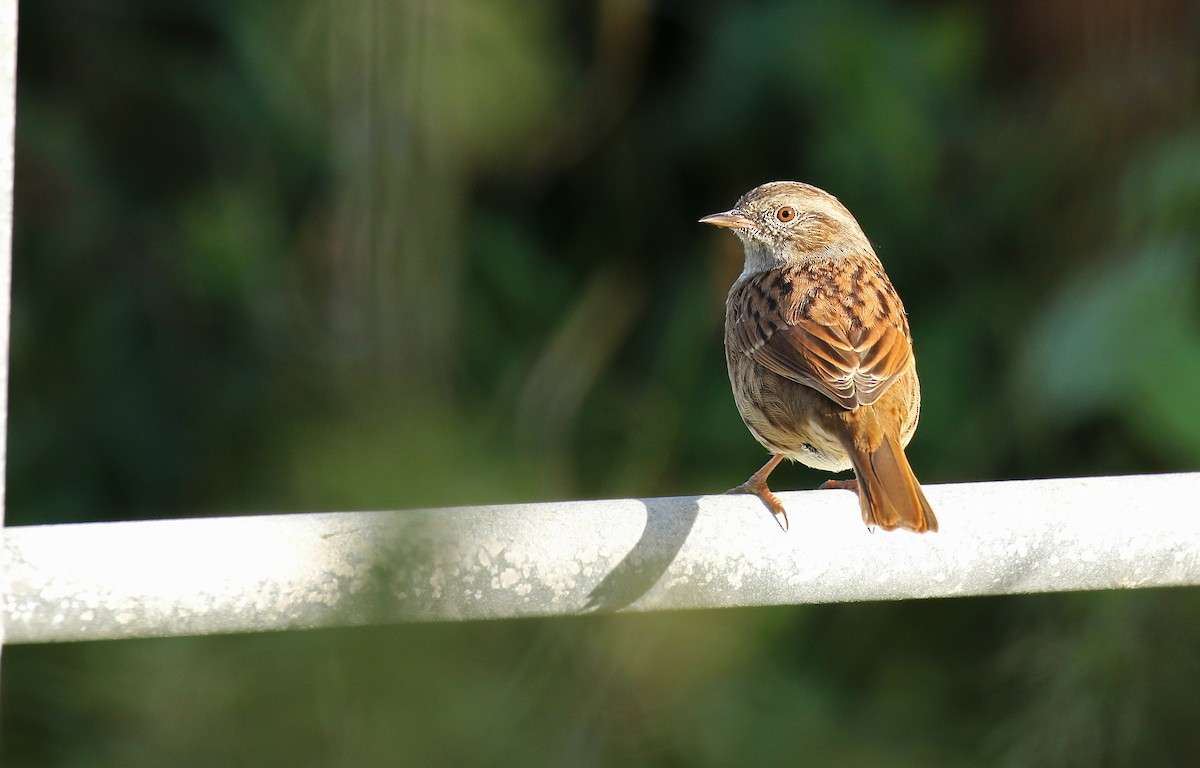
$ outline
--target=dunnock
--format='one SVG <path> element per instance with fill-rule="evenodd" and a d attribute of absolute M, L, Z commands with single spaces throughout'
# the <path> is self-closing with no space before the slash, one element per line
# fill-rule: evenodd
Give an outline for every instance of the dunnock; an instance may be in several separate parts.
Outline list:
<path fill-rule="evenodd" d="M 734 492 L 754 493 L 767 505 L 785 530 L 789 526 L 785 509 L 767 485 L 767 476 L 785 457 L 831 473 L 853 468 L 856 480 L 827 482 L 824 486 L 857 490 L 864 523 L 888 530 L 937 531 L 936 518 L 903 453 L 917 426 L 921 399 L 909 328 L 903 305 L 857 221 L 835 197 L 813 186 L 795 182 L 772 182 L 748 191 L 731 210 L 701 218 L 701 222 L 732 229 L 745 246 L 745 263 L 727 298 L 725 341 L 728 368 L 737 409 L 753 436 L 773 454 L 771 459 Z"/>

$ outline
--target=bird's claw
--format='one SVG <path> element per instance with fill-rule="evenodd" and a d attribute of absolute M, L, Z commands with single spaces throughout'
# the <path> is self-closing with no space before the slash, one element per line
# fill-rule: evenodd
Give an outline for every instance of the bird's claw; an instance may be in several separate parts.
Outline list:
<path fill-rule="evenodd" d="M 755 483 L 752 478 L 746 482 L 725 492 L 725 494 L 751 494 L 758 497 L 773 515 L 776 521 L 784 532 L 788 531 L 789 523 L 786 511 L 778 497 L 768 488 L 765 482 Z"/>

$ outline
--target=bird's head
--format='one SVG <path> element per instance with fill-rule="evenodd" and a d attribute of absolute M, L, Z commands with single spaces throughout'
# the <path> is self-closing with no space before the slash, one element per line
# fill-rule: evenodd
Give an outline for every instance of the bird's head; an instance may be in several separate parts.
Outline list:
<path fill-rule="evenodd" d="M 833 258 L 870 246 L 856 220 L 836 198 L 820 189 L 800 182 L 779 181 L 761 185 L 743 195 L 732 209 L 700 218 L 700 222 L 731 229 L 743 241 L 746 258 L 745 273 L 753 273 L 808 259 Z"/>

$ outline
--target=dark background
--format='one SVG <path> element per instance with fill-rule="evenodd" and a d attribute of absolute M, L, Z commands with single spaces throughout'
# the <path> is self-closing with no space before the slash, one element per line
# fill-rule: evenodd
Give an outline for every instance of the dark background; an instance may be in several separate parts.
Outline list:
<path fill-rule="evenodd" d="M 799 178 L 832 191 L 856 214 L 907 304 L 924 388 L 923 420 L 908 455 L 924 483 L 1197 470 L 1200 453 L 1200 9 L 1191 2 L 700 2 L 433 0 L 87 2 L 44 0 L 20 5 L 8 514 L 9 524 L 262 512 L 383 508 L 715 492 L 740 482 L 765 459 L 732 406 L 720 343 L 724 295 L 742 260 L 736 238 L 695 224 L 762 181 Z M 1153 591 L 738 610 L 6 648 L 0 757 L 5 766 L 398 765 L 1194 765 L 1200 763 L 1200 600 L 1195 590 Z M 791 466 L 773 476 L 777 488 L 816 486 L 822 475 Z"/>

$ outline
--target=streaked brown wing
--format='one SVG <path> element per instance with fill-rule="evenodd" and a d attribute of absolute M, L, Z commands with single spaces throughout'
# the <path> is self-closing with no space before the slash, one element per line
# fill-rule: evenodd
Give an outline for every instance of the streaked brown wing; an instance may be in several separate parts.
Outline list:
<path fill-rule="evenodd" d="M 859 328 L 849 333 L 839 329 L 799 318 L 794 324 L 781 327 L 747 347 L 752 358 L 772 372 L 816 389 L 849 410 L 875 402 L 887 388 L 905 369 L 912 355 L 910 343 L 903 332 L 895 326 L 882 324 L 869 328 Z"/>

